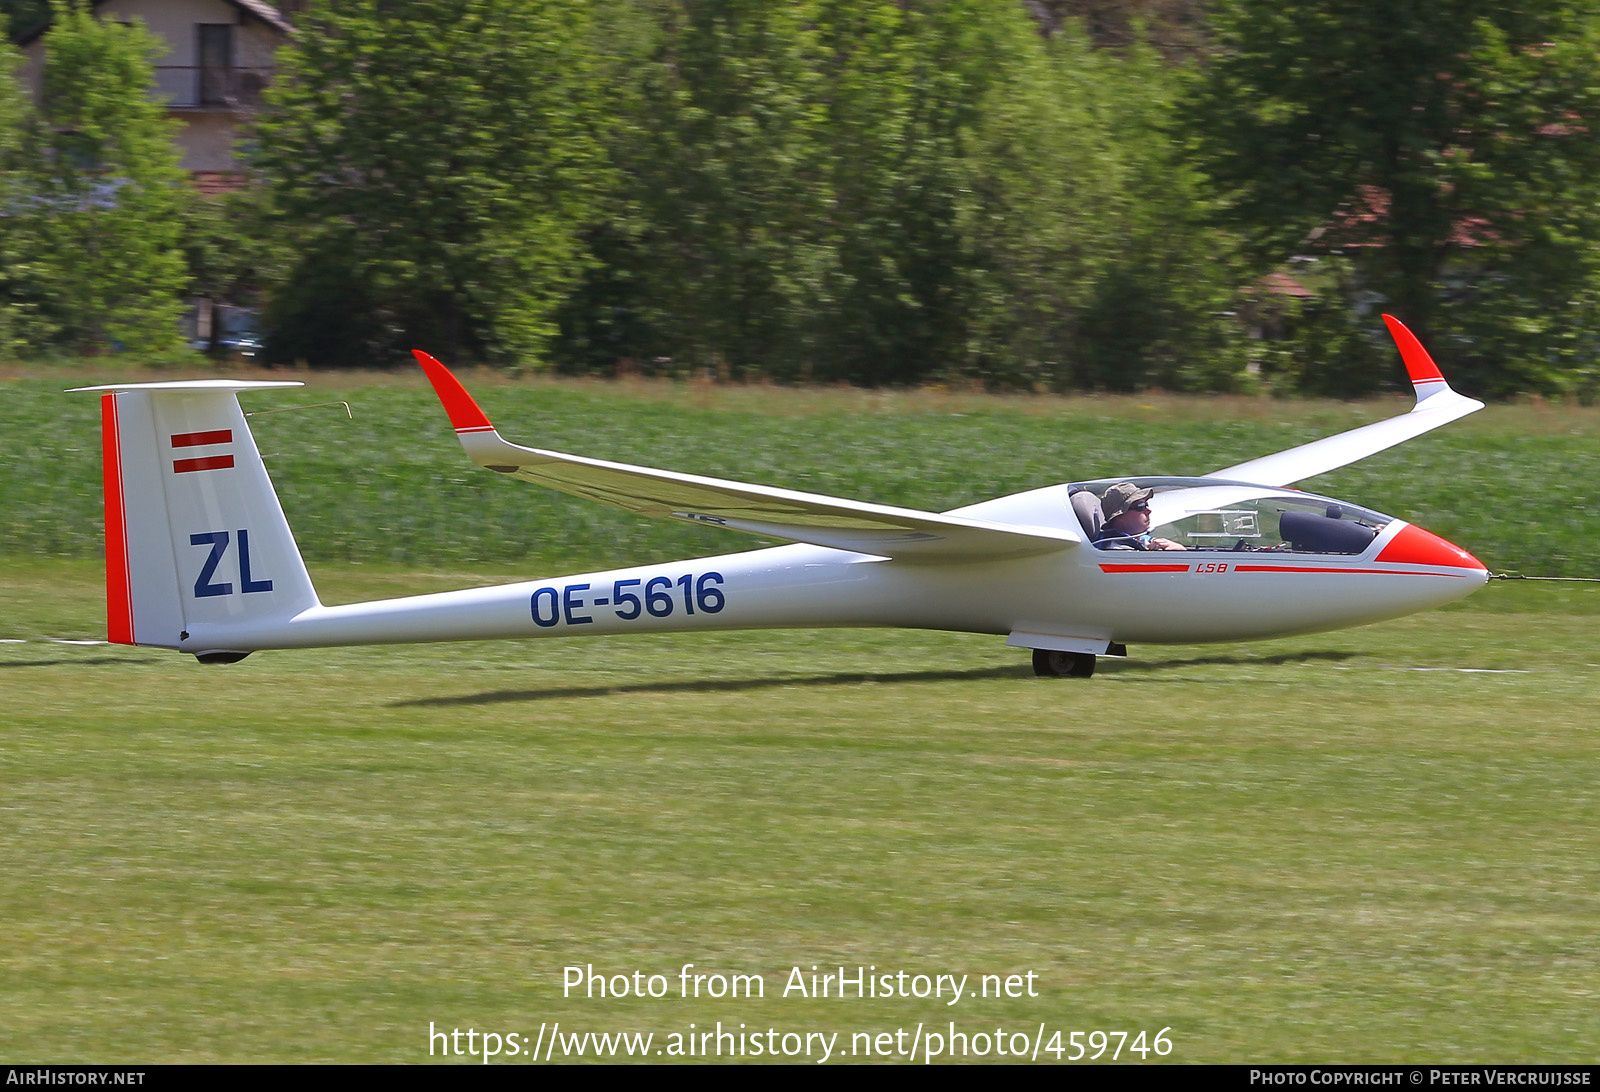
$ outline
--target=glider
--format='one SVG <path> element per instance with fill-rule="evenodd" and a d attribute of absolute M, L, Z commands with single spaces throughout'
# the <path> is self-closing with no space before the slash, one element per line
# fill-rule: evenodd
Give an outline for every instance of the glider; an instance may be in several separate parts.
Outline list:
<path fill-rule="evenodd" d="M 1484 585 L 1489 573 L 1470 553 L 1404 520 L 1287 487 L 1406 441 L 1483 407 L 1451 389 L 1425 350 L 1401 323 L 1385 315 L 1414 386 L 1416 405 L 1396 417 L 1195 478 L 1135 476 L 1053 485 L 944 512 L 930 512 L 608 461 L 509 443 L 444 364 L 416 352 L 469 459 L 488 470 L 649 517 L 687 521 L 785 540 L 784 546 L 505 585 L 329 607 L 320 604 L 237 399 L 240 392 L 300 386 L 292 382 L 178 381 L 78 388 L 101 392 L 109 641 L 181 650 L 206 663 L 232 663 L 257 650 L 364 644 L 746 628 L 872 626 L 938 629 L 1003 635 L 1009 645 L 1031 650 L 1037 674 L 1089 676 L 1101 655 L 1124 655 L 1128 643 L 1212 642 L 1277 637 L 1379 621 L 1450 602 Z"/>

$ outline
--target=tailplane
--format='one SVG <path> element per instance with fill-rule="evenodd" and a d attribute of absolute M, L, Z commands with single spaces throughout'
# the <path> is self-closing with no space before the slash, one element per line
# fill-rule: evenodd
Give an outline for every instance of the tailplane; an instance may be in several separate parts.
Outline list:
<path fill-rule="evenodd" d="M 240 391 L 299 386 L 296 382 L 246 382 L 204 380 L 81 387 L 102 393 L 108 640 L 114 643 L 177 648 L 194 622 L 222 626 L 291 617 L 319 603 L 238 401 Z M 202 661 L 227 662 L 243 654 L 222 648 L 196 652 Z"/>

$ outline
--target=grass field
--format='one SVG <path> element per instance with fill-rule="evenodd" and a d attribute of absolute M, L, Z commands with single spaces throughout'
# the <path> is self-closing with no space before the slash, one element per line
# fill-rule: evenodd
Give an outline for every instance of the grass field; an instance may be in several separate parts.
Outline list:
<path fill-rule="evenodd" d="M 649 383 L 510 382 L 485 375 L 467 381 L 507 438 L 524 444 L 936 511 L 1046 484 L 1128 473 L 1199 474 L 1404 411 L 1401 401 L 1354 405 L 1262 399 L 993 397 L 934 391 L 889 393 Z M 432 393 L 418 377 L 307 375 L 308 391 L 248 394 L 244 408 L 254 411 L 342 399 L 353 405 L 354 420 L 335 407 L 258 415 L 251 423 L 309 563 L 382 562 L 424 569 L 443 564 L 513 563 L 528 578 L 673 556 L 723 552 L 752 542 L 716 530 L 636 517 L 483 473 L 465 460 Z M 1549 575 L 1600 577 L 1600 409 L 1542 406 L 1492 407 L 1437 432 L 1306 484 L 1308 488 L 1411 520 L 1471 550 L 1491 568 Z M 100 552 L 98 408 L 95 394 L 62 394 L 61 387 L 105 379 L 86 374 L 0 383 L 0 555 L 94 558 Z"/>
<path fill-rule="evenodd" d="M 94 402 L 26 379 L 6 386 L 0 477 L 0 717 L 0 1057 L 13 1061 L 427 1061 L 431 1024 L 529 1036 L 559 1019 L 565 1031 L 701 1032 L 715 1025 L 841 1035 L 947 1026 L 966 1032 L 1170 1031 L 1171 1061 L 1585 1061 L 1600 1047 L 1600 815 L 1596 585 L 1496 584 L 1450 609 L 1363 629 L 1253 645 L 1136 650 L 1089 681 L 1032 679 L 1023 656 L 994 638 L 888 631 L 721 634 L 259 654 L 234 667 L 203 668 L 178 654 L 50 641 L 101 637 Z M 1196 472 L 1386 414 L 1392 407 L 986 399 L 976 396 L 489 383 L 480 399 L 511 439 L 928 508 L 1118 468 Z M 326 601 L 526 578 L 574 567 L 731 548 L 742 541 L 645 524 L 467 469 L 423 390 L 408 382 L 364 380 L 304 398 L 351 397 L 358 420 L 341 425 L 322 410 L 257 418 L 257 430 Z M 1314 486 L 1421 522 L 1502 567 L 1592 573 L 1597 415 L 1525 406 L 1489 412 Z M 791 967 L 932 973 L 1037 975 L 1037 998 L 825 1000 L 781 995 Z M 674 995 L 658 1000 L 562 997 L 563 967 L 666 975 Z M 764 977 L 764 999 L 678 999 L 680 965 Z M 1526 513 L 1555 483 L 1560 510 L 1531 528 Z"/>

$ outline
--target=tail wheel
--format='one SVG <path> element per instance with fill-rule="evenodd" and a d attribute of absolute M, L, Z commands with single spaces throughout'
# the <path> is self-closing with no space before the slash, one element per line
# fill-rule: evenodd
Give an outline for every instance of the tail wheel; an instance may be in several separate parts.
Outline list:
<path fill-rule="evenodd" d="M 1033 654 L 1033 666 L 1035 675 L 1039 677 L 1071 677 L 1086 678 L 1093 675 L 1096 664 L 1096 658 L 1093 654 L 1078 653 L 1047 649 L 1034 649 Z"/>

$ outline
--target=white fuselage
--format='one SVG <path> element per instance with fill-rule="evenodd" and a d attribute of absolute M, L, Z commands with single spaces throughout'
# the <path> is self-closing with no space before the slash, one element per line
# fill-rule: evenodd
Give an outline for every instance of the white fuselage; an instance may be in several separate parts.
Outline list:
<path fill-rule="evenodd" d="M 1243 553 L 1218 550 L 1128 552 L 1083 546 L 1041 556 L 959 563 L 918 563 L 810 545 L 790 545 L 661 564 L 636 566 L 484 588 L 330 607 L 320 605 L 251 622 L 191 623 L 180 646 L 185 651 L 311 647 L 352 644 L 784 627 L 884 626 L 1026 636 L 1035 647 L 1090 647 L 1108 642 L 1177 643 L 1254 639 L 1317 631 L 1391 618 L 1452 601 L 1482 586 L 1488 575 L 1481 567 L 1381 561 L 1377 557 L 1411 525 L 1395 519 L 1358 555 Z M 960 514 L 1049 526 L 1073 520 L 1064 484 L 960 509 Z"/>

